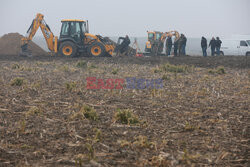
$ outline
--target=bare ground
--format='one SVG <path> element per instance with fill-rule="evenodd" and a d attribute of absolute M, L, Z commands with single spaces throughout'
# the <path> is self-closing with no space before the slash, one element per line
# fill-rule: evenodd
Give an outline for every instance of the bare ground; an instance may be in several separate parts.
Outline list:
<path fill-rule="evenodd" d="M 249 124 L 250 98 L 250 58 L 242 57 L 191 57 L 169 58 L 164 57 L 138 58 L 129 57 L 125 58 L 76 58 L 46 57 L 24 58 L 5 56 L 0 56 L 0 166 L 249 166 L 249 141 L 250 137 Z M 134 77 L 143 78 L 164 78 L 164 83 L 163 89 L 156 90 L 150 89 L 95 90 L 86 89 L 86 77 L 96 77 L 101 79 Z M 140 123 L 133 125 L 124 125 L 115 119 L 115 114 L 119 109 L 128 110 L 138 116 Z M 82 106 L 91 106 L 96 111 L 98 119 L 94 120 L 88 119 L 79 112 Z M 177 65 L 188 65 L 174 67 L 188 69 L 179 73 L 163 70 L 167 62 Z M 17 84 L 13 80 L 20 77 L 23 83 Z M 87 62 L 82 66 L 77 68 L 77 62 Z"/>

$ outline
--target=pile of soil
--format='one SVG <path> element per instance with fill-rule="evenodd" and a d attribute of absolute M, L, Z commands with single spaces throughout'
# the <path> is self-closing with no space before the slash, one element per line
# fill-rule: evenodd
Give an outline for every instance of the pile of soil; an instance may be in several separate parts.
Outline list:
<path fill-rule="evenodd" d="M 21 50 L 21 39 L 23 36 L 18 33 L 9 33 L 7 34 L 6 34 L 0 38 L 0 56 L 17 56 Z M 36 44 L 34 42 L 30 41 L 28 47 L 28 48 L 31 52 L 33 56 L 37 56 L 49 54 L 40 47 Z"/>

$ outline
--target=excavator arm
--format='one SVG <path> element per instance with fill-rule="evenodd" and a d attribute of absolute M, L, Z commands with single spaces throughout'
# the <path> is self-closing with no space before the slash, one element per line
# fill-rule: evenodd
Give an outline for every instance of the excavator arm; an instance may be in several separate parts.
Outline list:
<path fill-rule="evenodd" d="M 173 37 L 171 36 L 175 36 L 175 41 L 179 39 L 180 37 L 180 35 L 178 31 L 171 31 L 164 33 L 164 35 L 162 37 L 162 41 L 166 41 L 165 40 L 168 36 Z"/>
<path fill-rule="evenodd" d="M 32 23 L 27 32 L 27 33 L 26 37 L 22 38 L 21 48 L 23 53 L 27 52 L 27 48 L 29 41 L 31 41 L 35 35 L 40 26 L 40 28 L 46 41 L 48 48 L 52 53 L 57 53 L 57 43 L 58 39 L 51 31 L 49 27 L 46 23 L 44 19 L 44 15 L 43 15 L 39 13 L 35 16 L 37 17 L 32 21 Z"/>

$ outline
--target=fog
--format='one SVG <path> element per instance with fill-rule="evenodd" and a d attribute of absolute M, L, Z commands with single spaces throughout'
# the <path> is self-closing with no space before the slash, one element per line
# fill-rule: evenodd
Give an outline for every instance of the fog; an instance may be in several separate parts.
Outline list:
<path fill-rule="evenodd" d="M 33 0 L 1 0 L 0 19 L 2 22 L 0 28 L 0 35 L 12 32 L 17 32 L 24 35 L 30 25 L 32 20 L 38 12 L 45 14 L 45 20 L 55 35 L 59 35 L 62 19 L 85 19 L 89 20 L 90 28 L 90 32 L 94 34 L 100 34 L 106 36 L 122 36 L 127 35 L 141 37 L 146 35 L 146 30 L 157 30 L 162 31 L 177 30 L 185 34 L 189 37 L 214 36 L 228 37 L 234 34 L 250 34 L 250 0 L 162 0 L 112 0 L 70 0 L 45 0 L 41 1 Z"/>

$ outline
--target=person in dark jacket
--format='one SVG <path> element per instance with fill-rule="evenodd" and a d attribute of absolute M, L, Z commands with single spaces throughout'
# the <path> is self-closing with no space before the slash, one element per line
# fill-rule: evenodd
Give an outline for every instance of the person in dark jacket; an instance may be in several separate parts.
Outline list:
<path fill-rule="evenodd" d="M 207 57 L 207 39 L 204 37 L 202 37 L 201 42 L 201 46 L 204 58 L 205 57 Z"/>
<path fill-rule="evenodd" d="M 174 55 L 175 57 L 178 56 L 179 40 L 180 39 L 175 39 L 174 44 Z"/>
<path fill-rule="evenodd" d="M 181 43 L 182 39 L 182 38 L 181 36 L 178 40 L 178 56 L 181 56 L 182 51 L 181 53 L 182 46 L 182 41 Z"/>
<path fill-rule="evenodd" d="M 130 43 L 131 43 L 129 38 L 127 34 L 125 37 L 119 37 L 118 41 L 121 40 L 123 40 L 120 45 L 118 50 L 119 50 L 121 54 L 125 53 L 128 49 Z"/>
<path fill-rule="evenodd" d="M 182 46 L 182 55 L 184 55 L 185 57 L 186 53 L 186 47 L 187 39 L 185 35 L 183 35 Z"/>
<path fill-rule="evenodd" d="M 209 48 L 211 45 L 211 54 L 213 57 L 215 53 L 216 41 L 214 37 L 212 37 L 212 39 L 209 44 Z"/>
<path fill-rule="evenodd" d="M 171 54 L 172 45 L 173 45 L 171 36 L 168 36 L 167 40 L 166 41 L 166 55 L 168 56 L 172 55 Z"/>
<path fill-rule="evenodd" d="M 183 55 L 184 57 L 186 54 L 186 49 L 185 51 L 187 39 L 184 34 L 181 34 L 181 36 L 179 42 L 179 55 Z"/>
<path fill-rule="evenodd" d="M 222 42 L 218 36 L 216 39 L 216 53 L 218 57 L 220 54 L 220 50 Z"/>

